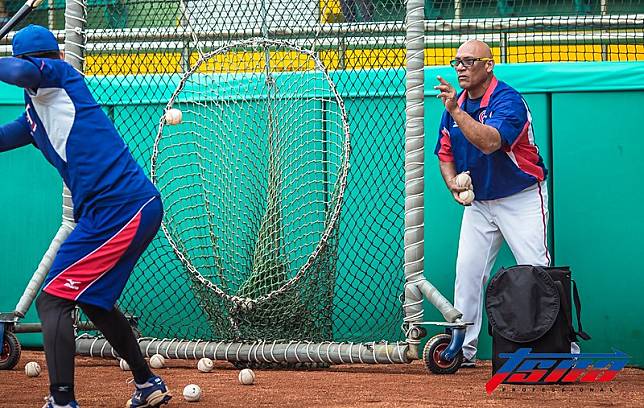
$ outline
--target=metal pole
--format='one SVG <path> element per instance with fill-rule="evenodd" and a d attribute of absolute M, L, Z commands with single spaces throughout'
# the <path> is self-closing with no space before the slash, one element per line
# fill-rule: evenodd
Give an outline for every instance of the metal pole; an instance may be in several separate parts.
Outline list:
<path fill-rule="evenodd" d="M 187 37 L 183 39 L 183 45 L 181 51 L 181 61 L 180 63 L 183 71 L 185 72 L 189 71 L 190 67 L 190 39 L 193 37 Z M 180 5 L 181 10 L 180 27 L 184 29 L 191 28 L 189 18 L 187 14 L 188 12 L 186 2 L 183 0 L 181 0 Z"/>
<path fill-rule="evenodd" d="M 601 49 L 601 57 L 602 61 L 607 61 L 608 59 L 608 44 L 607 44 L 603 41 L 602 40 Z M 606 16 L 608 13 L 608 1 L 606 0 L 601 0 L 600 5 L 600 12 L 601 16 Z"/>
<path fill-rule="evenodd" d="M 220 361 L 239 362 L 255 362 L 272 364 L 277 363 L 317 363 L 340 364 L 358 363 L 363 364 L 381 364 L 410 363 L 407 351 L 408 346 L 403 343 L 337 343 L 333 342 L 319 343 L 300 341 L 293 341 L 286 343 L 259 341 L 251 343 L 237 343 L 218 341 L 195 341 L 191 340 L 140 338 L 138 343 L 143 356 L 150 356 L 154 354 L 160 354 L 166 358 L 175 359 L 192 359 L 196 360 L 205 357 Z M 93 357 L 116 358 L 117 354 L 105 339 L 81 335 L 76 340 L 77 353 L 81 355 L 88 355 Z"/>
<path fill-rule="evenodd" d="M 499 47 L 500 47 L 500 63 L 506 63 L 507 61 L 508 38 L 508 36 L 506 32 L 502 32 L 501 35 Z"/>
<path fill-rule="evenodd" d="M 55 20 L 55 8 L 54 0 L 48 0 L 48 26 L 50 30 L 54 30 Z"/>
<path fill-rule="evenodd" d="M 415 327 L 423 318 L 423 300 L 426 299 L 437 308 L 448 322 L 453 323 L 462 316 L 441 293 L 424 278 L 424 139 L 425 135 L 424 122 L 424 35 L 425 31 L 424 16 L 424 0 L 407 0 L 407 32 L 406 36 L 407 52 L 406 96 L 405 159 L 405 208 L 404 253 L 405 297 L 403 306 L 405 311 L 404 324 L 409 345 L 408 358 L 418 359 L 418 347 L 421 337 Z"/>
<path fill-rule="evenodd" d="M 406 37 L 407 49 L 406 98 L 405 159 L 405 217 L 404 240 L 404 268 L 406 292 L 408 288 L 414 287 L 420 281 L 424 280 L 424 125 L 424 0 L 407 0 L 407 33 Z M 417 321 L 422 319 L 422 294 L 420 297 L 410 296 L 405 298 L 405 320 Z M 407 339 L 412 347 L 413 358 L 417 358 L 416 344 L 413 339 Z"/>

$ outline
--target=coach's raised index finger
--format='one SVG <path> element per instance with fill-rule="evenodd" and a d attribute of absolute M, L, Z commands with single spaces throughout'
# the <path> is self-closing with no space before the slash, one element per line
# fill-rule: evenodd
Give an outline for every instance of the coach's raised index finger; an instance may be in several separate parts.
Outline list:
<path fill-rule="evenodd" d="M 435 78 L 441 83 L 441 84 L 450 86 L 450 83 L 448 82 L 443 78 L 439 75 Z"/>

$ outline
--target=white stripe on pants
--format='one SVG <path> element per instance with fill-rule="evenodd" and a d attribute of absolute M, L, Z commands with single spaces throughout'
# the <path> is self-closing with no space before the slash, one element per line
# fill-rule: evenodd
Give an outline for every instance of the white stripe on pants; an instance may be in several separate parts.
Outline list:
<path fill-rule="evenodd" d="M 468 326 L 463 347 L 464 358 L 471 359 L 476 355 L 479 334 L 481 329 L 483 308 L 483 291 L 504 239 L 508 244 L 518 264 L 549 266 L 550 260 L 546 245 L 546 227 L 548 219 L 548 199 L 546 183 L 541 182 L 511 196 L 495 200 L 475 201 L 464 210 L 461 227 L 456 268 L 454 307 L 463 313 L 462 321 L 473 322 L 473 326 Z"/>

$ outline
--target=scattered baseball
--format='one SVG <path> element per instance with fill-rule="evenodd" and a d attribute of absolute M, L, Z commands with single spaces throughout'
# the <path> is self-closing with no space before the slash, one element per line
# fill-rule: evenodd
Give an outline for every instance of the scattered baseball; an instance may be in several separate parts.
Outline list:
<path fill-rule="evenodd" d="M 208 358 L 201 358 L 198 362 L 197 367 L 200 372 L 202 372 L 206 373 L 212 371 L 214 367 L 214 364 L 212 360 Z"/>
<path fill-rule="evenodd" d="M 165 117 L 166 123 L 170 124 L 171 125 L 175 125 L 181 123 L 182 119 L 182 111 L 178 109 L 174 108 L 170 109 L 165 112 Z"/>
<path fill-rule="evenodd" d="M 251 369 L 245 368 L 240 371 L 238 377 L 240 384 L 247 385 L 251 385 L 254 383 L 255 379 L 255 374 Z"/>
<path fill-rule="evenodd" d="M 125 371 L 130 371 L 130 368 L 128 364 L 124 359 L 120 359 L 119 361 L 119 365 L 122 370 Z"/>
<path fill-rule="evenodd" d="M 29 377 L 37 377 L 41 373 L 41 369 L 40 365 L 36 362 L 31 361 L 33 362 L 28 362 L 25 366 L 25 374 Z"/>
<path fill-rule="evenodd" d="M 459 193 L 459 198 L 467 205 L 471 204 L 475 197 L 474 192 L 471 190 L 466 190 L 464 191 Z"/>
<path fill-rule="evenodd" d="M 455 179 L 456 185 L 459 187 L 464 187 L 470 189 L 472 185 L 472 181 L 470 176 L 468 172 L 464 172 L 459 174 L 458 174 Z"/>
<path fill-rule="evenodd" d="M 188 385 L 184 387 L 183 394 L 185 400 L 189 402 L 196 402 L 200 400 L 201 394 L 202 393 L 201 389 L 198 385 L 194 384 L 188 384 Z"/>
<path fill-rule="evenodd" d="M 165 359 L 162 355 L 158 354 L 153 354 L 150 358 L 149 362 L 151 367 L 157 369 L 163 368 L 165 365 Z"/>

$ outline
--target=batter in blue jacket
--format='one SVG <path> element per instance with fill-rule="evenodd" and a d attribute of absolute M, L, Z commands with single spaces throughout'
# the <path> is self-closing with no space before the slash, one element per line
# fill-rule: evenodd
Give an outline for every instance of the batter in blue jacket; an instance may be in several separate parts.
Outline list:
<path fill-rule="evenodd" d="M 159 193 L 136 162 L 112 123 L 92 96 L 81 74 L 63 60 L 54 35 L 44 27 L 31 25 L 16 33 L 13 40 L 13 57 L 0 58 L 0 80 L 24 88 L 25 112 L 15 120 L 0 127 L 0 152 L 32 144 L 57 170 L 71 191 L 77 226 L 59 249 L 36 303 L 40 319 L 50 382 L 50 394 L 44 407 L 78 407 L 74 393 L 74 367 L 75 345 L 72 312 L 76 304 L 81 308 L 131 368 L 135 382 L 135 394 L 127 403 L 127 407 L 156 407 L 167 402 L 171 397 L 163 380 L 152 373 L 143 357 L 128 321 L 115 305 L 137 261 L 158 231 L 164 213 Z"/>
<path fill-rule="evenodd" d="M 461 226 L 456 268 L 454 307 L 463 313 L 462 320 L 475 323 L 467 329 L 463 349 L 464 358 L 463 367 L 474 367 L 483 309 L 483 290 L 503 241 L 507 242 L 518 264 L 549 266 L 550 260 L 547 245 L 548 199 L 546 184 L 547 171 L 534 140 L 531 114 L 525 101 L 517 91 L 497 79 L 493 73 L 494 63 L 489 45 L 477 40 L 470 40 L 461 45 L 451 65 L 455 68 L 460 86 L 463 90 L 459 95 L 445 79 L 438 77 L 440 84 L 435 87 L 445 107 L 442 117 L 435 152 L 439 159 L 440 170 L 446 185 L 458 203 L 465 205 Z M 476 199 L 468 206 L 458 195 L 467 188 L 458 186 L 455 179 L 458 173 L 469 171 Z"/>

